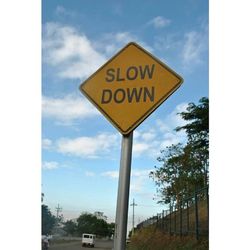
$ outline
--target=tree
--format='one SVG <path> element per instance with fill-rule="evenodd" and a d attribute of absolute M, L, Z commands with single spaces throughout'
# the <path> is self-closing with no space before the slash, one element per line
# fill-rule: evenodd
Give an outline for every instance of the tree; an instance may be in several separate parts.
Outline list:
<path fill-rule="evenodd" d="M 162 163 L 162 167 L 155 167 L 155 170 L 150 172 L 150 177 L 155 181 L 157 188 L 157 192 L 161 194 L 161 199 L 158 203 L 168 203 L 172 202 L 178 204 L 179 204 L 180 200 L 190 196 L 194 189 L 197 183 L 200 182 L 200 178 L 198 178 L 197 170 L 194 166 L 193 160 L 191 156 L 191 150 L 189 145 L 184 146 L 179 143 L 178 144 L 169 146 L 164 150 L 161 151 L 162 156 L 157 159 L 158 161 Z"/>
<path fill-rule="evenodd" d="M 115 223 L 108 223 L 108 235 L 110 238 L 113 234 L 114 236 L 115 227 Z"/>
<path fill-rule="evenodd" d="M 77 224 L 78 222 L 77 229 L 77 230 L 80 236 L 82 233 L 86 233 L 95 234 L 101 236 L 109 236 L 109 229 L 108 224 L 105 220 L 101 219 L 98 219 L 95 215 L 88 213 L 82 213 L 77 219 Z"/>
<path fill-rule="evenodd" d="M 195 189 L 201 188 L 208 184 L 207 171 L 209 154 L 208 145 L 209 147 L 208 138 L 209 133 L 208 122 L 208 98 L 204 97 L 199 100 L 200 104 L 196 106 L 194 103 L 190 103 L 187 108 L 187 111 L 178 114 L 189 123 L 181 127 L 177 127 L 175 131 L 185 130 L 188 139 L 186 145 L 178 144 L 172 145 L 161 151 L 162 156 L 157 159 L 163 165 L 160 167 L 155 167 L 155 170 L 150 172 L 150 177 L 155 181 L 157 188 L 157 192 L 160 193 L 161 197 L 160 203 L 167 203 L 172 202 L 179 204 L 180 200 L 191 195 Z"/>
<path fill-rule="evenodd" d="M 199 168 L 202 173 L 203 170 L 203 182 L 204 186 L 208 184 L 208 176 L 209 154 L 209 99 L 206 97 L 204 97 L 199 100 L 198 106 L 193 103 L 189 103 L 188 107 L 186 112 L 179 113 L 184 120 L 188 122 L 186 125 L 176 128 L 176 131 L 185 130 L 186 134 L 187 132 L 188 141 L 187 145 L 192 149 L 192 153 L 193 161 L 198 169 Z"/>
<path fill-rule="evenodd" d="M 51 234 L 51 232 L 53 228 L 55 225 L 56 221 L 56 217 L 51 213 L 49 208 L 47 207 L 49 206 L 43 205 L 42 206 L 42 233 L 43 235 L 47 234 Z"/>
<path fill-rule="evenodd" d="M 76 234 L 77 232 L 77 223 L 72 220 L 67 220 L 64 224 L 63 230 L 69 235 L 71 235 L 71 236 Z"/>

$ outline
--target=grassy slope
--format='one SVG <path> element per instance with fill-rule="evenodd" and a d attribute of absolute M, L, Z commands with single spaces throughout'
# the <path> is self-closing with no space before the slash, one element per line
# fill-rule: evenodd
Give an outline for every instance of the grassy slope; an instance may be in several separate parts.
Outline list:
<path fill-rule="evenodd" d="M 208 240 L 209 239 L 205 238 L 197 242 L 194 237 L 188 236 L 183 237 L 173 236 L 170 237 L 168 234 L 164 233 L 161 231 L 156 229 L 152 226 L 142 229 L 138 232 L 131 238 L 131 242 L 128 247 L 128 250 L 207 250 L 208 248 Z"/>
<path fill-rule="evenodd" d="M 169 234 L 163 232 L 157 229 L 153 225 L 146 228 L 144 228 L 136 232 L 134 236 L 131 238 L 131 242 L 128 248 L 130 250 L 208 250 L 208 236 L 204 237 L 197 242 L 195 235 L 191 236 L 185 236 L 181 237 L 177 236 L 169 236 Z M 206 202 L 201 201 L 198 203 L 199 217 L 199 224 L 200 232 L 206 232 L 207 235 L 208 224 L 207 223 L 207 211 Z M 189 208 L 190 218 L 190 231 L 194 232 L 195 228 L 195 214 L 194 207 Z M 183 211 L 183 231 L 185 231 L 186 224 L 185 217 L 185 208 Z M 179 228 L 179 220 L 176 220 L 176 228 Z M 176 217 L 179 218 L 179 212 L 177 212 Z M 174 229 L 172 226 L 172 230 Z"/>

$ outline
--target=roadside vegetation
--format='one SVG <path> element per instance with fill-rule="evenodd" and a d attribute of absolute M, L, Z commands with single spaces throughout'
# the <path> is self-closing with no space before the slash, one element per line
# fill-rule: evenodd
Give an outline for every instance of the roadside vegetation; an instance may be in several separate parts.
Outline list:
<path fill-rule="evenodd" d="M 155 166 L 155 170 L 150 172 L 150 176 L 154 181 L 156 185 L 158 194 L 160 198 L 158 202 L 164 204 L 172 203 L 178 205 L 180 201 L 192 195 L 196 190 L 204 188 L 208 185 L 209 146 L 209 103 L 208 98 L 204 97 L 199 100 L 199 104 L 189 103 L 186 111 L 179 113 L 180 117 L 187 123 L 184 125 L 176 128 L 175 131 L 185 131 L 187 138 L 186 144 L 177 143 L 167 147 L 161 151 L 161 156 L 157 159 L 161 165 L 159 166 Z"/>
<path fill-rule="evenodd" d="M 179 113 L 185 124 L 175 129 L 175 131 L 184 131 L 187 139 L 186 143 L 178 143 L 168 146 L 161 152 L 161 156 L 157 159 L 161 165 L 155 166 L 154 170 L 150 172 L 150 177 L 155 182 L 157 194 L 159 198 L 158 203 L 169 205 L 173 207 L 179 207 L 182 201 L 193 195 L 196 191 L 208 187 L 209 183 L 209 102 L 207 96 L 200 99 L 198 104 L 189 103 L 185 111 Z M 189 250 L 203 250 L 208 249 L 208 231 L 206 236 L 197 241 L 195 235 L 181 236 L 171 236 L 165 232 L 156 229 L 155 224 L 144 228 L 138 229 L 132 237 L 128 249 L 131 250 L 177 250 L 182 249 Z M 202 196 L 199 204 L 200 228 L 208 228 L 207 212 L 206 202 L 202 201 Z M 190 207 L 190 225 L 194 224 L 194 208 Z M 190 230 L 196 230 L 191 226 Z M 177 228 L 179 226 L 177 221 Z"/>
<path fill-rule="evenodd" d="M 131 250 L 208 250 L 208 237 L 199 240 L 198 242 L 195 237 L 187 236 L 183 237 L 175 236 L 171 236 L 157 229 L 153 226 L 149 226 L 140 230 L 136 232 L 134 236 L 132 236 L 131 241 L 126 249 Z"/>
<path fill-rule="evenodd" d="M 97 212 L 93 214 L 84 212 L 80 214 L 80 216 L 74 220 L 70 220 L 64 221 L 62 216 L 58 217 L 58 218 L 53 215 L 50 210 L 49 207 L 43 204 L 42 207 L 42 234 L 45 235 L 57 234 L 60 231 L 61 236 L 81 237 L 83 232 L 84 233 L 94 234 L 98 237 L 111 237 L 114 232 L 114 223 L 108 223 L 105 216 L 101 212 Z"/>
<path fill-rule="evenodd" d="M 57 221 L 56 217 L 52 214 L 48 206 L 43 204 L 41 208 L 42 216 L 42 235 L 49 235 L 51 234 L 53 229 L 55 226 Z"/>

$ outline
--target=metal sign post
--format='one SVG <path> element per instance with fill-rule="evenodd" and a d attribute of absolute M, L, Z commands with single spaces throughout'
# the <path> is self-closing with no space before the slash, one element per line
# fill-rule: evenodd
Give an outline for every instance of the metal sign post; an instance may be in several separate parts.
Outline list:
<path fill-rule="evenodd" d="M 127 135 L 123 135 L 122 140 L 121 154 L 120 165 L 119 177 L 118 190 L 117 202 L 116 213 L 115 232 L 114 241 L 114 250 L 125 250 L 126 246 L 127 223 L 128 213 L 129 193 L 130 181 L 131 165 L 132 151 L 133 135 L 133 131 Z"/>

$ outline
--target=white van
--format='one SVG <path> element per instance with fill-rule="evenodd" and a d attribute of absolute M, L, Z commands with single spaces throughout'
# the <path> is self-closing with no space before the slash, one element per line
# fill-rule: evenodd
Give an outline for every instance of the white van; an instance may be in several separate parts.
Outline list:
<path fill-rule="evenodd" d="M 84 233 L 83 235 L 82 233 L 82 247 L 87 246 L 89 246 L 94 247 L 95 243 L 95 237 L 97 237 L 93 234 L 88 234 Z"/>

